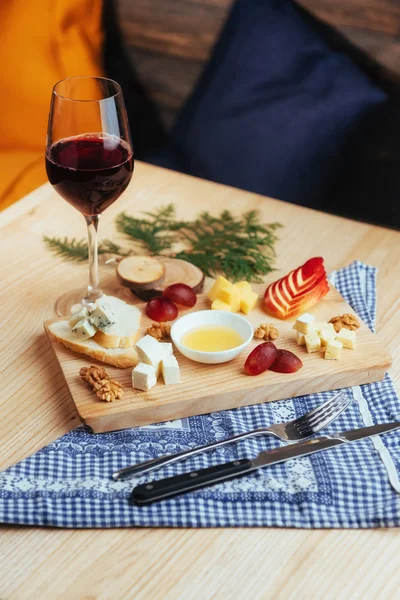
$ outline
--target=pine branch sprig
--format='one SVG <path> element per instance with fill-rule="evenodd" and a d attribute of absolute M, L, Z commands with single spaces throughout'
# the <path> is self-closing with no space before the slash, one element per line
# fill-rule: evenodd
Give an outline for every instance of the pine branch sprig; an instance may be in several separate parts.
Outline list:
<path fill-rule="evenodd" d="M 79 240 L 75 238 L 61 238 L 44 236 L 44 241 L 49 248 L 57 255 L 63 258 L 74 261 L 84 261 L 88 259 L 88 246 L 87 241 L 83 239 Z M 98 251 L 98 255 L 107 254 L 111 254 L 121 256 L 127 256 L 133 252 L 125 250 L 110 240 L 104 240 L 99 244 Z"/>

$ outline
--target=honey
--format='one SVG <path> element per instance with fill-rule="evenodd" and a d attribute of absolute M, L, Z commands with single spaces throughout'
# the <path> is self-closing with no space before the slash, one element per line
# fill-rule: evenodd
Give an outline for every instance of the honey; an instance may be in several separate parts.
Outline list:
<path fill-rule="evenodd" d="M 244 341 L 241 335 L 234 329 L 226 326 L 212 325 L 207 325 L 194 328 L 183 335 L 181 341 L 182 345 L 192 350 L 208 352 L 217 352 L 231 349 L 241 345 Z"/>

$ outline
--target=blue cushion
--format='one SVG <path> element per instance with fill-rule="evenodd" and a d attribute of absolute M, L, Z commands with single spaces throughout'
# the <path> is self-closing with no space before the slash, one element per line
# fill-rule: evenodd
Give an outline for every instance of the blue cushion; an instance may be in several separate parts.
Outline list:
<path fill-rule="evenodd" d="M 153 162 L 198 176 L 299 204 L 323 209 L 325 197 L 338 174 L 349 137 L 359 128 L 372 110 L 385 101 L 386 97 L 346 55 L 332 49 L 290 0 L 239 0 L 235 4 L 204 72 L 192 95 L 181 112 L 172 133 L 169 146 Z"/>

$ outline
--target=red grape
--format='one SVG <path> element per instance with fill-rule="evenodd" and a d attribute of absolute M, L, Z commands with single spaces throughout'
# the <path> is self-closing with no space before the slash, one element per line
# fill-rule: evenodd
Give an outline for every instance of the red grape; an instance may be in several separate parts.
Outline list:
<path fill-rule="evenodd" d="M 275 345 L 271 342 L 266 342 L 260 344 L 251 352 L 247 358 L 244 366 L 244 370 L 246 374 L 254 376 L 266 371 L 275 360 L 278 351 Z"/>
<path fill-rule="evenodd" d="M 276 358 L 269 368 L 271 370 L 276 372 L 285 373 L 293 373 L 297 371 L 302 368 L 303 364 L 301 360 L 292 352 L 287 350 L 279 349 L 277 352 Z"/>
<path fill-rule="evenodd" d="M 170 321 L 176 319 L 178 315 L 178 309 L 176 305 L 169 298 L 159 297 L 155 297 L 148 302 L 146 306 L 146 313 L 148 317 L 155 321 L 159 322 Z"/>
<path fill-rule="evenodd" d="M 192 307 L 196 304 L 197 298 L 195 293 L 191 287 L 183 283 L 177 283 L 169 285 L 165 288 L 162 295 L 167 298 L 178 304 L 188 307 Z"/>

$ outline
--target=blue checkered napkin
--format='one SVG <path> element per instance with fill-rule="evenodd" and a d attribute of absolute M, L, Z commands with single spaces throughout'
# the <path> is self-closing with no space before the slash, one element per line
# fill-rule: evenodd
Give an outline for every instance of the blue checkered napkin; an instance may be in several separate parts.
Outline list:
<path fill-rule="evenodd" d="M 150 479 L 165 477 L 242 457 L 253 457 L 261 450 L 275 447 L 282 442 L 266 437 L 244 441 L 157 471 L 147 476 L 124 482 L 112 482 L 111 474 L 122 467 L 157 456 L 190 448 L 255 428 L 294 418 L 316 406 L 332 395 L 328 392 L 184 419 L 172 422 L 107 434 L 89 434 L 81 427 L 64 436 L 29 458 L 0 474 L 0 521 L 6 523 L 68 527 L 113 527 L 142 526 L 159 527 L 276 526 L 307 528 L 360 528 L 400 526 L 400 436 L 397 432 L 337 449 L 262 469 L 240 478 L 146 507 L 135 507 L 127 502 L 133 486 Z M 346 390 L 356 401 L 325 431 L 330 432 L 361 427 L 366 424 L 400 419 L 400 404 L 388 375 L 384 381 Z M 364 321 L 373 329 L 376 309 L 375 283 L 376 269 L 355 261 L 347 267 L 332 274 L 332 281 Z"/>

